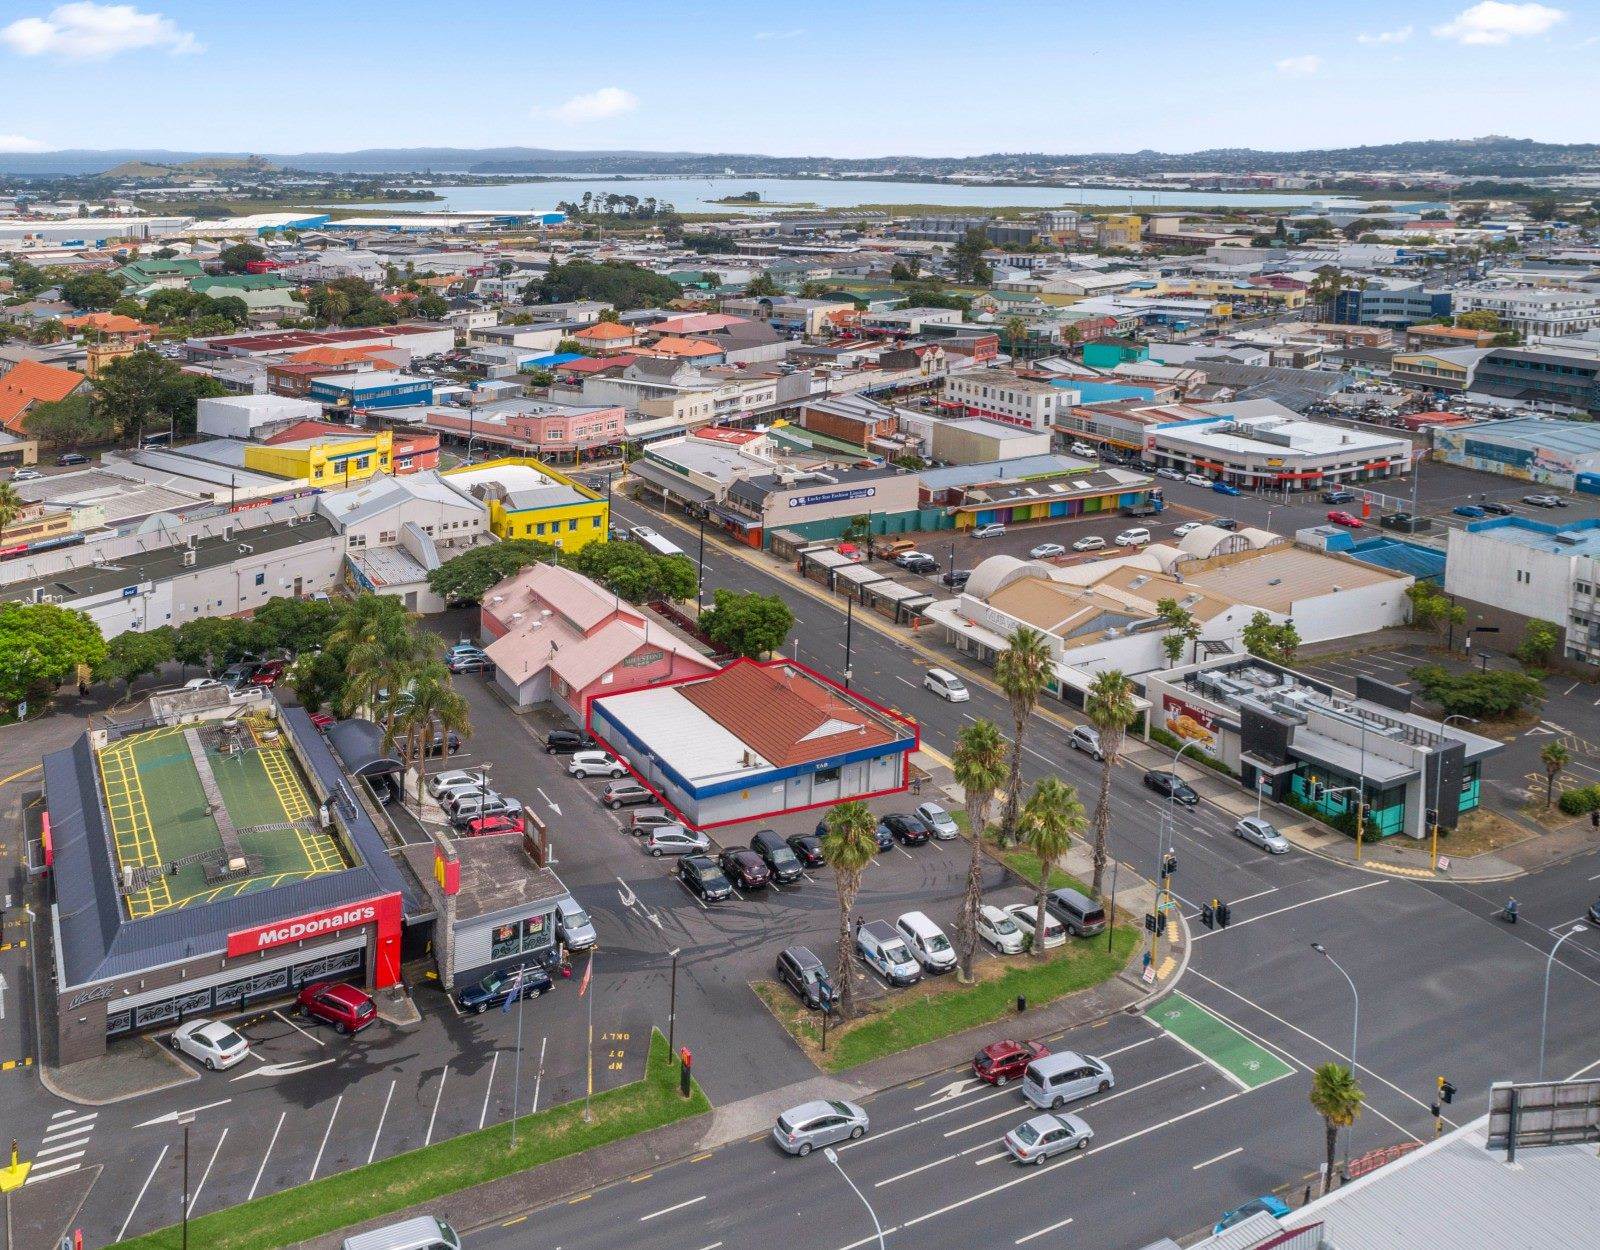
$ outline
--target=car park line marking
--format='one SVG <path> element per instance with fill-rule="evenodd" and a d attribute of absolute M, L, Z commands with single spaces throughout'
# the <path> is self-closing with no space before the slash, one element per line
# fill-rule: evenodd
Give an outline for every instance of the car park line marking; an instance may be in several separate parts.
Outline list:
<path fill-rule="evenodd" d="M 123 1240 L 129 1226 L 156 1172 L 160 1168 L 168 1149 L 168 1144 L 163 1144 L 147 1178 L 139 1190 L 117 1234 L 115 1240 L 119 1242 Z"/>
<path fill-rule="evenodd" d="M 1203 1161 L 1192 1166 L 1191 1171 L 1197 1171 L 1216 1163 L 1226 1160 L 1243 1152 L 1244 1146 L 1239 1146 Z"/>
<path fill-rule="evenodd" d="M 538 1109 L 539 1099 L 546 1054 L 547 1036 L 542 1036 L 538 1063 L 536 1073 L 532 1104 L 530 1113 L 536 1113 Z"/>
<path fill-rule="evenodd" d="M 1069 1217 L 1039 1230 L 1016 1239 L 1013 1244 L 1019 1246 L 1037 1238 L 1065 1227 L 1073 1222 L 1074 1217 Z"/>
<path fill-rule="evenodd" d="M 639 1217 L 639 1222 L 645 1222 L 692 1206 L 705 1200 L 706 1194 L 697 1197 L 664 1209 Z"/>
<path fill-rule="evenodd" d="M 211 1103 L 181 1111 L 175 1110 L 136 1125 L 135 1128 L 149 1127 L 167 1123 L 176 1123 L 180 1116 L 190 1116 L 197 1115 L 201 1112 L 225 1105 L 231 1102 L 231 1097 Z"/>
<path fill-rule="evenodd" d="M 491 1069 L 485 1091 L 478 1127 L 480 1131 L 484 1128 L 498 1059 L 499 1052 L 497 1049 L 492 1056 Z"/>
<path fill-rule="evenodd" d="M 1191 935 L 1191 943 L 1253 923 L 1304 907 L 1353 893 L 1389 884 L 1389 880 L 1378 880 L 1312 898 L 1271 911 L 1230 923 L 1227 929 L 1213 930 Z"/>
<path fill-rule="evenodd" d="M 230 1126 L 225 1126 L 217 1142 L 212 1155 L 203 1172 L 198 1183 L 190 1195 L 187 1207 L 187 1214 L 192 1215 L 201 1193 L 219 1154 L 228 1134 Z"/>
<path fill-rule="evenodd" d="M 319 1038 L 313 1035 L 286 1016 L 281 1011 L 274 1009 L 272 1013 L 297 1032 L 316 1043 L 320 1047 L 325 1046 L 325 1039 Z"/>
<path fill-rule="evenodd" d="M 448 1076 L 449 1066 L 447 1063 L 441 1070 L 440 1080 L 436 1093 L 435 1102 L 431 1113 L 425 1138 L 424 1146 L 431 1144 L 431 1139 L 439 1107 L 442 1100 L 442 1092 Z"/>
<path fill-rule="evenodd" d="M 371 1163 L 375 1157 L 378 1142 L 386 1117 L 395 1087 L 396 1081 L 392 1080 L 384 1102 L 379 1121 L 375 1130 L 367 1162 Z"/>
<path fill-rule="evenodd" d="M 341 1093 L 336 1100 L 335 1106 L 326 1127 L 313 1164 L 308 1182 L 315 1179 L 326 1146 L 330 1136 L 332 1128 L 341 1107 L 343 1095 Z"/>
<path fill-rule="evenodd" d="M 264 1173 L 264 1171 L 284 1122 L 287 1112 L 283 1111 L 280 1116 L 247 1196 L 247 1201 L 252 1200 L 256 1193 Z M 370 1156 L 368 1162 L 371 1162 Z"/>

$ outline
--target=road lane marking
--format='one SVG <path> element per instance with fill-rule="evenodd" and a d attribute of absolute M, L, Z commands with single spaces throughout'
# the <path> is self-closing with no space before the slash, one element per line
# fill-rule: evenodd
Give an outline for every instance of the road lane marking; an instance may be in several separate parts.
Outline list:
<path fill-rule="evenodd" d="M 1371 882 L 1323 895 L 1245 919 L 1231 922 L 1227 929 L 1209 931 L 1191 935 L 1191 942 L 1202 940 L 1230 930 L 1307 906 L 1326 901 L 1357 892 L 1393 883 L 1386 879 Z"/>
<path fill-rule="evenodd" d="M 149 1127 L 166 1123 L 176 1123 L 181 1116 L 196 1116 L 201 1112 L 228 1104 L 233 1100 L 229 1098 L 185 1110 L 176 1110 L 137 1124 L 135 1128 Z"/>
<path fill-rule="evenodd" d="M 118 1243 L 123 1240 L 129 1226 L 153 1178 L 163 1161 L 168 1149 L 168 1145 L 164 1143 L 144 1183 L 141 1187 L 120 1228 L 115 1239 Z"/>
<path fill-rule="evenodd" d="M 702 1202 L 706 1199 L 706 1195 L 701 1195 L 697 1197 L 640 1217 L 639 1221 L 644 1222 L 684 1209 Z"/>
<path fill-rule="evenodd" d="M 99 1113 L 91 1113 L 86 1115 L 82 1115 L 70 1120 L 52 1123 L 46 1131 L 45 1135 L 46 1139 L 62 1134 L 73 1135 L 77 1133 L 87 1125 L 92 1125 Z M 54 1120 L 61 1115 L 74 1113 L 70 1112 L 62 1112 L 51 1118 Z"/>
<path fill-rule="evenodd" d="M 1216 1163 L 1226 1160 L 1243 1152 L 1244 1148 L 1242 1145 L 1203 1161 L 1192 1166 L 1191 1171 L 1197 1171 Z"/>
<path fill-rule="evenodd" d="M 478 1127 L 479 1131 L 484 1128 L 491 1095 L 493 1082 L 498 1060 L 499 1051 L 497 1049 L 492 1056 L 491 1068 L 485 1092 Z"/>
<path fill-rule="evenodd" d="M 297 1024 L 291 1019 L 283 1014 L 280 1010 L 274 1009 L 272 1013 L 297 1032 L 312 1041 L 320 1047 L 325 1046 L 325 1039 L 318 1038 Z"/>
<path fill-rule="evenodd" d="M 537 1113 L 544 1066 L 547 1042 L 547 1036 L 542 1036 L 539 1058 L 536 1073 L 532 1104 L 530 1114 Z"/>
<path fill-rule="evenodd" d="M 314 1161 L 309 1180 L 314 1180 L 316 1175 L 334 1124 L 342 1104 L 343 1095 L 341 1093 L 336 1100 L 335 1106 L 326 1127 Z"/>
<path fill-rule="evenodd" d="M 875 1182 L 874 1188 L 879 1188 L 899 1180 L 905 1179 L 946 1163 L 980 1151 L 990 1149 L 1001 1142 L 1004 1138 L 995 1138 L 986 1140 L 976 1145 L 937 1159 Z M 1014 1109 L 1003 1114 L 1012 1115 L 1017 1113 Z"/>
<path fill-rule="evenodd" d="M 84 1145 L 78 1141 L 47 1149 L 42 1149 L 37 1152 L 34 1157 L 36 1167 L 41 1165 L 41 1160 L 43 1166 L 56 1166 L 81 1157 L 86 1153 L 86 1149 L 78 1149 L 73 1153 L 67 1154 L 62 1157 L 45 1160 L 45 1156 L 72 1150 L 74 1147 Z"/>
<path fill-rule="evenodd" d="M 374 1159 L 377 1146 L 395 1088 L 396 1080 L 392 1080 L 386 1096 L 377 1126 L 375 1130 L 367 1162 L 372 1163 Z"/>
<path fill-rule="evenodd" d="M 425 1137 L 424 1146 L 431 1144 L 431 1139 L 439 1107 L 442 1100 L 442 1093 L 446 1083 L 450 1065 L 446 1064 L 441 1070 L 441 1074 L 434 1105 L 430 1117 Z"/>
<path fill-rule="evenodd" d="M 287 1111 L 282 1111 L 280 1116 L 247 1196 L 247 1201 L 252 1200 L 255 1196 L 271 1154 L 286 1117 Z"/>
<path fill-rule="evenodd" d="M 1070 1217 L 1047 1226 L 1033 1233 L 1025 1235 L 1015 1240 L 1013 1244 L 1019 1246 L 1037 1238 L 1065 1227 L 1073 1222 L 1073 1217 Z"/>
<path fill-rule="evenodd" d="M 198 1183 L 190 1195 L 186 1213 L 192 1216 L 200 1195 L 229 1132 L 229 1127 L 225 1126 L 217 1142 L 212 1155 Z"/>

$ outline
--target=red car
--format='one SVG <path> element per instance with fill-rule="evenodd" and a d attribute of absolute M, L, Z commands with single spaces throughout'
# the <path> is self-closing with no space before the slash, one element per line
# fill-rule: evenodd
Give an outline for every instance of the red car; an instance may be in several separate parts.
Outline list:
<path fill-rule="evenodd" d="M 997 1086 L 1005 1085 L 1014 1079 L 1020 1079 L 1030 1063 L 1051 1053 L 1048 1047 L 1037 1041 L 1004 1040 L 989 1044 L 976 1054 L 973 1063 L 974 1074 L 981 1080 Z"/>
<path fill-rule="evenodd" d="M 252 675 L 249 680 L 250 685 L 269 687 L 273 686 L 283 675 L 288 670 L 288 660 L 272 660 L 261 664 Z"/>
<path fill-rule="evenodd" d="M 1334 510 L 1326 513 L 1326 519 L 1331 523 L 1353 529 L 1359 529 L 1364 527 L 1364 521 L 1352 514 L 1343 510 Z"/>
<path fill-rule="evenodd" d="M 310 718 L 314 727 L 320 731 L 324 731 L 333 723 L 335 719 L 331 714 L 324 712 L 320 712 L 311 715 Z"/>
<path fill-rule="evenodd" d="M 496 814 L 471 820 L 467 825 L 467 833 L 471 836 L 479 836 L 501 834 L 522 834 L 525 828 L 524 821 L 520 815 Z"/>
<path fill-rule="evenodd" d="M 377 1018 L 374 1000 L 361 989 L 347 983 L 321 983 L 308 985 L 302 988 L 297 999 L 297 1009 L 301 1016 L 331 1024 L 342 1034 L 353 1034 L 373 1023 Z"/>

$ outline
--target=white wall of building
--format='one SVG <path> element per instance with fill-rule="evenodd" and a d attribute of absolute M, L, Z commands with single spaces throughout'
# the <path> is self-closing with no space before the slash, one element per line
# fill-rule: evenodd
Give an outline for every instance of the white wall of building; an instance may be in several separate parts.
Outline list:
<path fill-rule="evenodd" d="M 1574 577 L 1572 555 L 1542 551 L 1492 538 L 1493 531 L 1475 533 L 1464 529 L 1450 529 L 1448 540 L 1445 592 L 1532 618 L 1563 624 L 1567 621 Z"/>

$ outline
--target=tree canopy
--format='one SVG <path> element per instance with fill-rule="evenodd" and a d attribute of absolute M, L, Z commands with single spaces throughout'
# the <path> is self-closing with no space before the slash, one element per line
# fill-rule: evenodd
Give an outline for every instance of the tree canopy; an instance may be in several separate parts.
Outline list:
<path fill-rule="evenodd" d="M 450 603 L 475 603 L 498 582 L 533 563 L 552 560 L 557 550 L 549 544 L 535 540 L 511 540 L 468 550 L 443 562 L 427 574 L 430 589 Z"/>
<path fill-rule="evenodd" d="M 1412 675 L 1427 698 L 1451 715 L 1461 715 L 1483 719 L 1503 719 L 1542 699 L 1544 689 L 1537 680 L 1525 674 L 1501 670 L 1452 672 L 1439 665 L 1424 665 L 1412 670 Z"/>
<path fill-rule="evenodd" d="M 105 662 L 106 645 L 97 625 L 81 612 L 48 604 L 0 603 L 0 702 L 13 709 L 22 700 L 38 700 L 48 696 L 82 664 L 93 668 Z"/>
<path fill-rule="evenodd" d="M 565 562 L 574 570 L 600 583 L 629 602 L 640 603 L 656 599 L 683 600 L 694 594 L 696 586 L 695 565 L 684 555 L 660 556 L 635 543 L 594 542 L 583 547 Z"/>
<path fill-rule="evenodd" d="M 238 243 L 225 248 L 218 254 L 223 272 L 231 274 L 246 273 L 248 263 L 266 259 L 267 254 L 264 248 L 252 243 Z"/>
<path fill-rule="evenodd" d="M 1269 662 L 1284 665 L 1291 663 L 1300 643 L 1300 638 L 1292 621 L 1274 623 L 1267 613 L 1258 610 L 1241 632 L 1241 639 L 1247 651 L 1252 655 Z"/>
<path fill-rule="evenodd" d="M 794 623 L 794 614 L 780 596 L 718 589 L 714 592 L 713 603 L 700 617 L 700 628 L 710 642 L 720 650 L 751 658 L 779 651 Z"/>
<path fill-rule="evenodd" d="M 658 306 L 678 298 L 683 289 L 670 279 L 633 264 L 574 260 L 564 264 L 551 264 L 544 278 L 537 285 L 530 283 L 541 302 L 556 303 L 583 300 L 600 300 L 621 311 Z"/>
<path fill-rule="evenodd" d="M 983 255 L 990 245 L 986 231 L 981 227 L 974 227 L 967 230 L 961 239 L 952 247 L 949 257 L 953 275 L 958 282 L 986 285 L 993 279 L 992 269 Z"/>
<path fill-rule="evenodd" d="M 68 278 L 62 285 L 63 298 L 77 308 L 89 310 L 107 310 L 123 296 L 124 284 L 120 279 L 107 272 L 87 272 Z"/>

